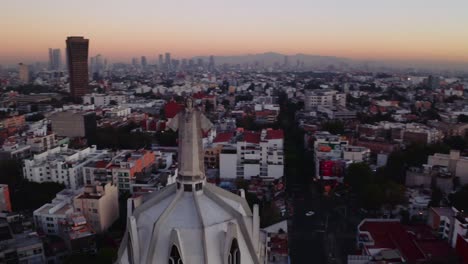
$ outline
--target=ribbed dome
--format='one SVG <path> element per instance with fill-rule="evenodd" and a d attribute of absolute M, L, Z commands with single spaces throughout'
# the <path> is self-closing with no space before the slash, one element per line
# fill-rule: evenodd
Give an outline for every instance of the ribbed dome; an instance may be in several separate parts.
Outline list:
<path fill-rule="evenodd" d="M 243 198 L 210 184 L 206 184 L 202 190 L 189 192 L 179 189 L 174 184 L 167 187 L 160 192 L 155 194 L 134 211 L 133 215 L 130 219 L 126 233 L 119 252 L 119 263 L 168 263 L 171 247 L 176 245 L 183 263 L 189 264 L 218 263 L 227 263 L 232 241 L 236 240 L 240 251 L 241 263 L 259 263 L 258 257 L 259 239 L 258 214 L 255 221 L 252 212 Z"/>

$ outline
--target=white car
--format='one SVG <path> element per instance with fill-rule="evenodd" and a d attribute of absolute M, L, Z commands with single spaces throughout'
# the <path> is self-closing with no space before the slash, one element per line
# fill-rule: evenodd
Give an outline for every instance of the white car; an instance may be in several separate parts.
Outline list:
<path fill-rule="evenodd" d="M 313 216 L 315 213 L 316 212 L 310 211 L 309 211 L 304 215 L 309 216 Z"/>

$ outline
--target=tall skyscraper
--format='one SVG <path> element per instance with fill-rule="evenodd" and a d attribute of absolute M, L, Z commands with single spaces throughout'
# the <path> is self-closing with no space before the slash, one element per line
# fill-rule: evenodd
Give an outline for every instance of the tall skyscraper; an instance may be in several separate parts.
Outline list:
<path fill-rule="evenodd" d="M 28 65 L 21 63 L 19 63 L 19 79 L 22 84 L 26 84 L 29 83 L 29 69 Z"/>
<path fill-rule="evenodd" d="M 144 70 L 147 66 L 147 61 L 146 56 L 141 56 L 141 64 Z"/>
<path fill-rule="evenodd" d="M 138 58 L 132 58 L 132 64 L 134 67 L 138 67 Z"/>
<path fill-rule="evenodd" d="M 76 100 L 82 96 L 88 93 L 88 58 L 89 40 L 82 37 L 76 37 L 68 37 L 66 41 L 67 53 L 67 58 L 70 81 L 70 93 L 72 97 Z"/>
<path fill-rule="evenodd" d="M 163 54 L 159 54 L 158 61 L 158 66 L 161 67 L 162 67 L 162 66 L 164 62 L 163 58 Z"/>
<path fill-rule="evenodd" d="M 56 71 L 61 69 L 61 53 L 60 49 L 53 49 L 49 48 L 49 70 L 54 70 Z"/>
<path fill-rule="evenodd" d="M 214 70 L 215 64 L 214 57 L 212 54 L 209 58 L 209 63 L 208 67 L 209 65 L 209 70 Z"/>
<path fill-rule="evenodd" d="M 165 52 L 165 65 L 168 70 L 171 68 L 171 54 L 167 52 L 166 54 Z"/>

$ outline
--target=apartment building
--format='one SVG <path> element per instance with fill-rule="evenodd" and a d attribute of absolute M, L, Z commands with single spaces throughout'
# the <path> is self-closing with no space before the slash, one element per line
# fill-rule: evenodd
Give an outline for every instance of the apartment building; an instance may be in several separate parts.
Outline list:
<path fill-rule="evenodd" d="M 451 173 L 454 177 L 458 177 L 461 185 L 468 184 L 468 157 L 460 156 L 460 151 L 456 150 L 450 150 L 450 154 L 446 154 L 436 153 L 433 155 L 428 156 L 428 165 L 432 167 L 438 166 L 439 167 L 443 167 L 447 169 L 449 173 Z"/>
<path fill-rule="evenodd" d="M 11 116 L 0 120 L 0 129 L 7 128 L 18 128 L 25 125 L 25 116 L 23 115 L 17 115 L 15 116 Z"/>
<path fill-rule="evenodd" d="M 69 216 L 74 213 L 73 202 L 74 197 L 75 197 L 81 193 L 81 190 L 65 189 L 57 193 L 55 198 L 49 203 L 45 204 L 33 212 L 35 226 L 39 233 L 40 232 L 49 235 L 63 236 L 65 231 L 64 230 L 64 226 L 66 223 Z"/>
<path fill-rule="evenodd" d="M 37 136 L 39 135 L 34 135 L 28 136 L 26 140 L 26 144 L 30 146 L 31 150 L 31 152 L 36 153 L 40 153 L 45 151 L 51 149 L 56 146 L 57 142 L 56 140 L 55 133 L 47 133 L 49 134 Z"/>
<path fill-rule="evenodd" d="M 42 263 L 46 262 L 45 252 L 42 240 L 38 235 L 38 234 L 22 223 L 22 221 L 18 215 L 2 214 L 0 217 L 0 233 L 2 234 L 0 237 L 0 263 L 23 263 L 27 264 Z M 12 221 L 11 218 L 18 219 Z"/>
<path fill-rule="evenodd" d="M 343 182 L 347 167 L 352 163 L 357 162 L 366 162 L 369 160 L 371 151 L 367 147 L 349 145 L 349 141 L 344 137 L 337 135 L 330 134 L 329 132 L 324 132 L 318 131 L 313 136 L 314 155 L 316 172 L 316 177 L 321 180 L 329 181 L 336 181 Z"/>
<path fill-rule="evenodd" d="M 83 166 L 92 161 L 97 160 L 107 154 L 107 150 L 97 150 L 97 146 L 93 146 L 80 150 L 69 149 L 67 144 L 65 144 L 38 154 L 34 154 L 32 158 L 24 160 L 23 170 L 23 174 L 25 178 L 31 181 L 40 183 L 45 182 L 55 182 L 64 184 L 67 188 L 78 189 L 84 185 L 84 179 L 82 170 Z"/>
<path fill-rule="evenodd" d="M 284 134 L 282 130 L 265 129 L 260 132 L 256 132 L 246 131 L 234 136 L 233 143 L 224 144 L 219 157 L 220 169 L 220 177 L 224 179 L 235 179 L 239 177 L 249 179 L 252 177 L 259 177 L 267 179 L 277 179 L 284 176 L 284 154 L 283 150 L 284 140 Z M 214 142 L 218 142 L 215 138 Z"/>
<path fill-rule="evenodd" d="M 143 150 L 123 150 L 113 155 L 107 154 L 85 165 L 83 171 L 86 184 L 96 184 L 96 182 L 111 182 L 117 185 L 120 192 L 129 192 L 132 183 L 135 183 L 136 175 L 141 174 L 150 173 L 156 163 L 156 156 L 153 151 Z"/>
<path fill-rule="evenodd" d="M 321 106 L 326 107 L 341 106 L 346 107 L 346 93 L 339 93 L 338 91 L 330 89 L 321 89 L 319 90 L 306 90 L 304 98 L 304 106 L 306 111 L 312 110 L 316 107 Z"/>
<path fill-rule="evenodd" d="M 53 131 L 59 136 L 64 136 L 72 138 L 79 137 L 90 137 L 94 135 L 96 131 L 96 117 L 95 112 L 69 111 L 65 111 L 63 112 L 57 112 L 50 116 L 51 123 Z"/>
<path fill-rule="evenodd" d="M 127 95 L 110 94 L 106 94 L 90 93 L 92 94 L 87 94 L 83 96 L 83 104 L 92 104 L 99 107 L 102 106 L 106 106 L 114 102 L 118 105 L 124 103 L 129 100 Z"/>
<path fill-rule="evenodd" d="M 83 215 L 96 233 L 100 233 L 106 231 L 119 217 L 118 190 L 117 186 L 110 182 L 93 185 L 88 185 L 84 187 L 84 191 L 73 199 L 73 203 L 75 210 Z"/>

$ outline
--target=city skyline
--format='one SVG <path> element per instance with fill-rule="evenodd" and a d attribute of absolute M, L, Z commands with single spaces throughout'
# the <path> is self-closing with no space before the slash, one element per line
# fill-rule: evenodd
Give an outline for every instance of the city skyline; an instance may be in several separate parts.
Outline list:
<path fill-rule="evenodd" d="M 367 60 L 399 60 L 468 62 L 468 35 L 464 33 L 468 20 L 464 13 L 468 8 L 468 2 L 456 0 L 449 5 L 438 1 L 397 1 L 378 3 L 367 0 L 360 0 L 349 3 L 340 1 L 316 2 L 298 0 L 285 4 L 279 1 L 260 1 L 248 4 L 244 1 L 221 3 L 211 0 L 193 2 L 183 1 L 183 9 L 180 2 L 141 1 L 137 4 L 127 1 L 113 1 L 111 7 L 106 0 L 96 3 L 88 0 L 75 3 L 68 3 L 52 0 L 47 1 L 12 2 L 3 4 L 1 13 L 7 25 L 0 30 L 6 41 L 0 50 L 0 63 L 13 65 L 22 62 L 47 61 L 47 48 L 56 47 L 64 50 L 66 36 L 84 36 L 90 39 L 90 55 L 103 54 L 113 61 L 129 61 L 136 56 L 147 56 L 152 63 L 160 53 L 170 52 L 177 58 L 187 58 L 199 55 L 229 56 L 273 52 L 291 55 L 299 53 Z"/>

